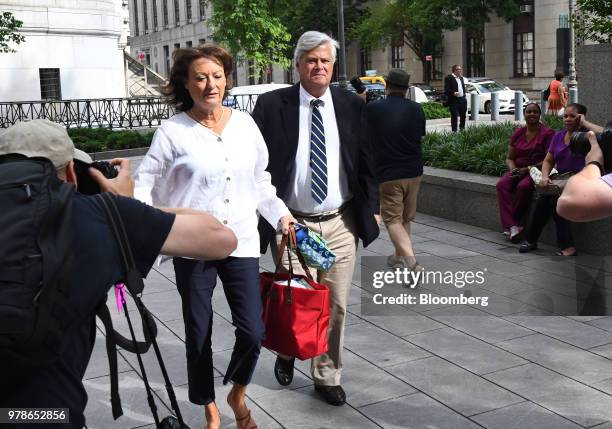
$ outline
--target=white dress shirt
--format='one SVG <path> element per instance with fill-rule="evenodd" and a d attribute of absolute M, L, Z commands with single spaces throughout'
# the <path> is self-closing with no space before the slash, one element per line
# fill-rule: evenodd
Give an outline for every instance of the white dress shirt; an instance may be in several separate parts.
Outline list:
<path fill-rule="evenodd" d="M 299 212 L 311 214 L 325 212 L 338 209 L 352 197 L 348 186 L 348 182 L 340 153 L 340 138 L 331 94 L 329 87 L 320 99 L 324 103 L 318 107 L 323 120 L 325 139 L 327 171 L 327 198 L 319 205 L 311 195 L 310 139 L 312 110 L 310 103 L 315 97 L 311 95 L 300 85 L 299 97 L 300 101 L 299 112 L 299 138 L 295 161 L 294 173 L 290 179 L 290 193 L 287 203 L 288 207 Z"/>
<path fill-rule="evenodd" d="M 231 115 L 220 136 L 182 112 L 163 122 L 154 135 L 150 149 L 137 170 L 136 177 L 135 197 L 144 202 L 156 206 L 190 208 L 208 212 L 233 230 L 238 240 L 238 248 L 230 255 L 237 257 L 259 257 L 260 247 L 257 211 L 276 229 L 280 217 L 290 213 L 282 200 L 278 198 L 269 173 L 265 169 L 268 163 L 268 152 L 262 135 L 250 115 L 233 109 Z"/>
<path fill-rule="evenodd" d="M 453 74 L 454 78 L 455 77 L 458 87 L 458 93 L 459 93 L 458 97 L 463 97 L 464 95 L 462 83 L 461 78 Z"/>

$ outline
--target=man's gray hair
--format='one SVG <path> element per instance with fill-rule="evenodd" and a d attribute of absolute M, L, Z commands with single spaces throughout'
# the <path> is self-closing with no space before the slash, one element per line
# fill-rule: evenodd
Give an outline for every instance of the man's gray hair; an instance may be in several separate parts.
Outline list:
<path fill-rule="evenodd" d="M 294 54 L 294 64 L 296 65 L 305 53 L 322 45 L 329 44 L 332 49 L 332 57 L 334 64 L 336 60 L 336 52 L 339 47 L 339 43 L 334 39 L 326 34 L 316 31 L 308 31 L 303 33 L 298 40 Z"/>

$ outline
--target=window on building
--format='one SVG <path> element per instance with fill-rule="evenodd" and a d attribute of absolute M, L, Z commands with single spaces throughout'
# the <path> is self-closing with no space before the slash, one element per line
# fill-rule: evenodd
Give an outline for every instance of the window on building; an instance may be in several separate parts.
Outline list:
<path fill-rule="evenodd" d="M 392 46 L 392 59 L 391 57 L 392 68 L 398 68 L 403 69 L 404 67 L 404 63 L 403 42 L 401 45 L 399 44 Z"/>
<path fill-rule="evenodd" d="M 145 57 L 145 64 L 148 68 L 150 66 L 151 62 L 150 53 L 148 52 L 146 52 Z"/>
<path fill-rule="evenodd" d="M 289 68 L 285 70 L 285 82 L 291 84 L 295 83 L 294 82 L 293 69 L 294 68 L 290 66 Z"/>
<path fill-rule="evenodd" d="M 514 36 L 513 46 L 514 58 L 514 75 L 517 77 L 527 77 L 535 75 L 534 22 L 533 5 L 525 4 L 522 6 L 532 6 L 528 9 L 528 12 L 522 13 L 514 18 L 513 28 Z"/>
<path fill-rule="evenodd" d="M 179 26 L 180 24 L 180 17 L 179 0 L 173 0 L 174 2 L 174 21 L 176 26 Z"/>
<path fill-rule="evenodd" d="M 166 28 L 168 27 L 168 0 L 162 0 L 162 23 L 165 29 Z"/>
<path fill-rule="evenodd" d="M 442 62 L 443 54 L 443 48 L 442 44 L 435 44 L 434 47 L 434 52 L 432 60 L 432 79 L 435 80 L 443 79 L 444 75 L 444 71 Z"/>
<path fill-rule="evenodd" d="M 158 23 L 157 4 L 157 0 L 152 0 L 153 14 L 153 30 L 156 31 L 158 30 Z"/>
<path fill-rule="evenodd" d="M 365 71 L 368 70 L 372 69 L 371 53 L 371 49 L 369 48 L 362 48 L 360 52 L 360 56 L 361 74 L 363 76 L 365 76 Z"/>
<path fill-rule="evenodd" d="M 134 8 L 133 6 L 134 16 L 134 35 L 138 36 L 140 32 L 139 29 L 139 23 L 138 4 L 138 0 L 134 0 L 133 2 Z"/>
<path fill-rule="evenodd" d="M 535 69 L 534 60 L 534 33 L 531 32 L 527 33 L 515 33 L 514 47 L 515 69 L 515 76 L 522 77 L 534 76 Z"/>
<path fill-rule="evenodd" d="M 166 76 L 168 77 L 170 74 L 170 59 L 169 46 L 164 44 L 163 49 L 165 64 L 165 68 Z"/>
<path fill-rule="evenodd" d="M 200 0 L 199 2 L 199 6 L 200 20 L 205 20 L 206 16 L 206 4 L 208 0 Z"/>
<path fill-rule="evenodd" d="M 148 31 L 148 15 L 147 0 L 142 0 L 143 12 L 143 18 L 144 30 L 146 34 Z"/>
<path fill-rule="evenodd" d="M 59 68 L 40 68 L 39 71 L 40 85 L 41 95 L 41 99 L 46 100 L 61 100 L 61 93 L 60 70 Z"/>
<path fill-rule="evenodd" d="M 201 45 L 206 43 L 206 39 L 204 38 L 202 38 L 198 40 L 198 44 Z"/>
<path fill-rule="evenodd" d="M 485 76 L 485 49 L 484 28 L 469 32 L 467 35 L 467 65 L 465 75 L 471 77 Z"/>
<path fill-rule="evenodd" d="M 190 0 L 186 0 L 186 12 L 187 22 L 191 23 L 192 21 L 192 1 Z"/>
<path fill-rule="evenodd" d="M 273 69 L 272 64 L 269 64 L 267 68 L 264 73 L 265 73 L 265 79 L 266 83 L 272 83 L 273 81 Z"/>
<path fill-rule="evenodd" d="M 175 50 L 180 49 L 180 43 L 176 43 L 175 42 L 174 47 Z"/>
<path fill-rule="evenodd" d="M 192 41 L 187 41 L 186 43 L 186 47 L 189 48 L 193 47 L 192 46 Z"/>

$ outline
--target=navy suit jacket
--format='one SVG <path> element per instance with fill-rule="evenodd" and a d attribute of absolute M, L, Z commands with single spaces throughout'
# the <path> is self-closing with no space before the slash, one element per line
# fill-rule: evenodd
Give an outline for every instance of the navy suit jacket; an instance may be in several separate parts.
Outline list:
<path fill-rule="evenodd" d="M 459 91 L 457 82 L 453 74 L 448 74 L 445 78 L 444 92 L 447 97 L 448 102 L 449 106 L 453 105 L 457 102 L 458 98 L 453 93 Z M 466 97 L 466 93 L 465 84 L 463 76 L 461 76 L 460 79 L 462 86 L 464 97 Z"/>
<path fill-rule="evenodd" d="M 379 212 L 378 189 L 374 177 L 372 159 L 366 124 L 365 104 L 359 97 L 342 88 L 330 87 L 339 134 L 341 158 L 348 180 L 349 189 L 353 196 L 349 204 L 355 215 L 358 235 L 365 247 L 378 237 L 379 231 L 373 215 Z M 265 140 L 269 154 L 269 163 L 267 169 L 271 173 L 272 183 L 276 188 L 278 196 L 286 202 L 290 191 L 290 181 L 294 168 L 299 136 L 299 83 L 292 86 L 272 91 L 259 96 L 252 114 Z M 262 253 L 264 253 L 270 241 L 274 236 L 274 231 L 265 220 L 260 219 L 259 226 Z"/>

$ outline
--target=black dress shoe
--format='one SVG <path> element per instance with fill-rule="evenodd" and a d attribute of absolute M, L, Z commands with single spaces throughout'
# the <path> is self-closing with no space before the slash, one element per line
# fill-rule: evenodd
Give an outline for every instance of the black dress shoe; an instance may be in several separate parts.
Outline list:
<path fill-rule="evenodd" d="M 537 242 L 531 243 L 527 241 L 524 241 L 519 247 L 519 252 L 522 253 L 526 253 L 537 249 Z"/>
<path fill-rule="evenodd" d="M 274 368 L 274 373 L 275 377 L 280 385 L 287 386 L 292 382 L 294 369 L 294 358 L 288 359 L 284 359 L 277 356 Z"/>
<path fill-rule="evenodd" d="M 335 386 L 315 385 L 315 391 L 321 395 L 325 400 L 328 403 L 332 405 L 337 406 L 343 405 L 346 401 L 346 395 L 343 389 L 340 385 Z"/>

